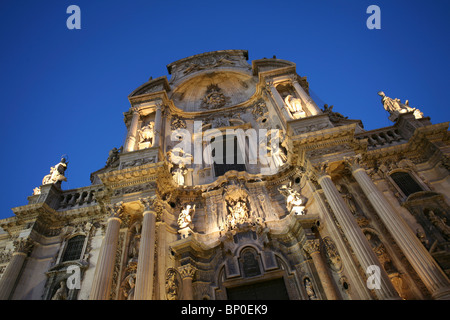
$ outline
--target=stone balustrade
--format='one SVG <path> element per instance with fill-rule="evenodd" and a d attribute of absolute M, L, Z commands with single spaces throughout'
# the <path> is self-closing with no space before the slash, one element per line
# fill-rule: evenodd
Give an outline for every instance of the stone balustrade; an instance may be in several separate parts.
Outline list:
<path fill-rule="evenodd" d="M 103 190 L 103 187 L 99 186 L 91 186 L 87 187 L 65 191 L 61 196 L 58 210 L 65 210 L 82 207 L 84 206 L 95 205 L 97 202 L 95 198 L 96 193 Z"/>
<path fill-rule="evenodd" d="M 356 135 L 356 139 L 368 139 L 368 149 L 375 149 L 380 147 L 384 147 L 401 143 L 407 141 L 399 133 L 398 129 L 390 127 L 392 128 L 386 128 L 378 130 L 369 131 Z"/>

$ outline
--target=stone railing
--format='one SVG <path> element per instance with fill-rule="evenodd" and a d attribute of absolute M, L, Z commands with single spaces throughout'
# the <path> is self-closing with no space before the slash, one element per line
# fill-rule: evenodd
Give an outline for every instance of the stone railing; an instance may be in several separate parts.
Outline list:
<path fill-rule="evenodd" d="M 69 190 L 65 191 L 61 196 L 58 210 L 67 210 L 87 206 L 98 204 L 95 198 L 96 193 L 103 190 L 103 186 L 95 185 L 97 186 L 90 186 L 77 189 Z"/>
<path fill-rule="evenodd" d="M 398 129 L 390 127 L 391 128 L 385 128 L 366 132 L 356 135 L 356 139 L 368 139 L 368 149 L 374 149 L 382 147 L 385 147 L 402 143 L 407 142 L 399 133 Z"/>

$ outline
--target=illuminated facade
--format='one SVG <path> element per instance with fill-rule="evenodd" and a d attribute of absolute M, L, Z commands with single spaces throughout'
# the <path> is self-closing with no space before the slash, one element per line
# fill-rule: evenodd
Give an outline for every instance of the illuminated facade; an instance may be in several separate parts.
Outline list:
<path fill-rule="evenodd" d="M 91 174 L 91 186 L 70 190 L 61 190 L 67 165 L 64 160 L 54 166 L 24 206 L 13 208 L 14 216 L 0 221 L 0 299 L 114 299 L 198 300 L 207 299 L 290 299 L 296 300 L 443 299 L 450 299 L 449 152 L 448 123 L 434 124 L 419 110 L 379 92 L 393 125 L 366 132 L 360 120 L 351 120 L 327 106 L 320 107 L 310 98 L 307 77 L 298 76 L 295 63 L 275 58 L 255 60 L 249 65 L 247 51 L 227 50 L 200 54 L 176 61 L 167 66 L 170 75 L 152 79 L 129 94 L 130 109 L 123 114 L 128 135 L 122 147 L 111 150 L 105 167 Z"/>

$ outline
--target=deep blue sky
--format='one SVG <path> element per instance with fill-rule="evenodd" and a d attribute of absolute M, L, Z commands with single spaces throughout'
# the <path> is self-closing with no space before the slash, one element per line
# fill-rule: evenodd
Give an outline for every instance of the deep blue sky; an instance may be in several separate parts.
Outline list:
<path fill-rule="evenodd" d="M 450 121 L 448 101 L 450 66 L 450 0 L 419 1 L 341 0 L 297 1 L 138 1 L 60 0 L 44 1 L 0 0 L 0 91 L 2 155 L 0 161 L 2 172 L 0 218 L 13 216 L 10 208 L 27 204 L 27 198 L 64 153 L 69 155 L 68 182 L 63 182 L 63 190 L 90 185 L 89 174 L 104 166 L 109 150 L 122 145 L 125 133 L 123 114 L 129 107 L 127 95 L 150 78 L 167 75 L 166 65 L 176 60 L 192 55 L 215 50 L 236 49 L 249 50 L 249 61 L 271 56 L 296 62 L 299 75 L 307 76 L 312 92 L 321 99 L 317 102 L 333 105 L 335 110 L 353 119 L 361 119 L 368 130 L 391 125 L 376 93 L 382 89 L 391 98 L 409 99 L 411 106 L 420 108 L 435 123 Z M 367 6 L 375 4 L 381 8 L 381 30 L 370 30 L 366 28 Z M 81 8 L 81 30 L 68 30 L 66 9 L 73 3 Z"/>

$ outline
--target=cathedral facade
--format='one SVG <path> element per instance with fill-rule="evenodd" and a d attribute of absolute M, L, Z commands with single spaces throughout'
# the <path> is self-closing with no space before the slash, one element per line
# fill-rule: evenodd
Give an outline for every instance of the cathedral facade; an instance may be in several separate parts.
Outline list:
<path fill-rule="evenodd" d="M 175 61 L 167 66 L 169 75 L 150 80 L 129 94 L 130 109 L 123 114 L 127 135 L 122 147 L 111 149 L 104 167 L 91 174 L 91 186 L 64 191 L 65 171 L 71 168 L 63 157 L 28 198 L 28 204 L 12 209 L 14 216 L 0 221 L 0 300 L 220 300 L 251 299 L 330 300 L 450 299 L 450 175 L 448 122 L 433 124 L 420 110 L 380 92 L 381 102 L 379 112 L 388 111 L 392 126 L 366 131 L 361 121 L 349 119 L 326 105 L 321 107 L 310 97 L 308 79 L 297 74 L 295 63 L 275 58 L 249 61 L 245 50 L 226 50 L 200 54 Z"/>

